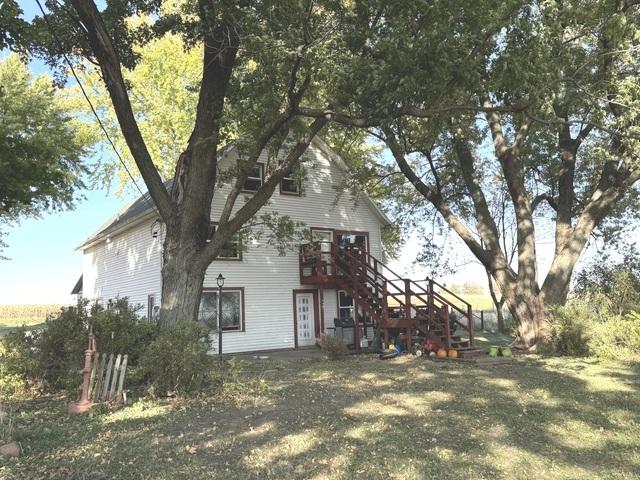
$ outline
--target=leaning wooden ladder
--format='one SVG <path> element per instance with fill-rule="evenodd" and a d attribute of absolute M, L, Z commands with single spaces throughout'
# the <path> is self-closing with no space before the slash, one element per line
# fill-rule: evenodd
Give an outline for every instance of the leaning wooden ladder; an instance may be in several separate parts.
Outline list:
<path fill-rule="evenodd" d="M 95 351 L 92 366 L 89 388 L 89 400 L 96 403 L 101 402 L 119 401 L 124 400 L 123 391 L 124 381 L 128 359 L 128 355 L 101 354 Z"/>

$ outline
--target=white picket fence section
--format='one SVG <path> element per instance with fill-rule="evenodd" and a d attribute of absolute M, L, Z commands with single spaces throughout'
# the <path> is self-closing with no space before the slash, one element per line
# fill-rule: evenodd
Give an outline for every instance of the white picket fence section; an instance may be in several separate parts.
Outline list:
<path fill-rule="evenodd" d="M 96 352 L 93 359 L 89 387 L 89 400 L 95 403 L 109 401 L 119 401 L 122 399 L 124 382 L 126 372 L 128 355 L 101 354 Z"/>

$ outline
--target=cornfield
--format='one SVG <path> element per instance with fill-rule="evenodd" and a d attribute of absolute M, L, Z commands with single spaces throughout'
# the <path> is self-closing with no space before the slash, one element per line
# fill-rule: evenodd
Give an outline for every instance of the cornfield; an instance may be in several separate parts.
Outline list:
<path fill-rule="evenodd" d="M 61 304 L 11 304 L 9 305 L 0 305 L 0 325 L 5 326 L 15 326 L 24 324 L 29 325 L 41 323 L 45 321 L 47 315 L 58 312 L 63 305 Z"/>

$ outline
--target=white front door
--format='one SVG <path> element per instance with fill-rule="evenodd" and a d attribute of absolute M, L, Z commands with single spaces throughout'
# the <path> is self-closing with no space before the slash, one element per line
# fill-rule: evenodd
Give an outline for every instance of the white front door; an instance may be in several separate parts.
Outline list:
<path fill-rule="evenodd" d="M 311 293 L 296 293 L 296 309 L 298 346 L 307 346 L 314 345 L 315 341 L 315 322 L 314 295 Z"/>

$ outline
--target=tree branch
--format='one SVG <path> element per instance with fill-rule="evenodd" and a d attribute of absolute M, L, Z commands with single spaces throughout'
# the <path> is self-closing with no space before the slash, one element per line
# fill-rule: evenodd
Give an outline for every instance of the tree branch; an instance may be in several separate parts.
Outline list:
<path fill-rule="evenodd" d="M 497 253 L 500 249 L 499 237 L 497 227 L 491 214 L 483 191 L 479 183 L 478 176 L 474 164 L 474 158 L 470 148 L 466 140 L 462 137 L 462 133 L 459 127 L 453 126 L 452 131 L 454 149 L 459 161 L 463 177 L 476 211 L 476 219 L 478 232 L 484 243 L 486 243 L 489 249 Z"/>
<path fill-rule="evenodd" d="M 532 212 L 545 200 L 551 208 L 557 212 L 558 208 L 558 204 L 552 196 L 548 194 L 538 194 L 532 202 Z"/>
<path fill-rule="evenodd" d="M 296 163 L 307 149 L 313 139 L 328 122 L 328 118 L 316 118 L 309 126 L 306 131 L 298 140 L 285 159 L 267 177 L 260 188 L 228 221 L 220 223 L 212 241 L 206 245 L 200 255 L 200 260 L 208 264 L 214 259 L 219 250 L 231 237 L 239 229 L 263 207 L 290 168 Z"/>
<path fill-rule="evenodd" d="M 460 237 L 480 262 L 489 270 L 493 272 L 500 271 L 512 280 L 515 276 L 508 265 L 504 262 L 502 257 L 486 250 L 482 246 L 476 239 L 472 233 L 451 210 L 445 202 L 442 196 L 432 187 L 424 183 L 409 164 L 405 158 L 403 150 L 397 140 L 394 132 L 387 125 L 381 128 L 385 135 L 385 140 L 394 157 L 398 166 L 405 176 L 421 195 L 433 205 L 447 223 Z"/>
<path fill-rule="evenodd" d="M 213 196 L 211 185 L 215 184 L 217 169 L 217 153 L 219 146 L 219 133 L 224 103 L 238 50 L 240 40 L 235 28 L 230 19 L 217 26 L 212 4 L 204 0 L 199 3 L 200 22 L 204 29 L 203 36 L 204 49 L 203 54 L 203 70 L 194 125 L 187 147 L 177 162 L 172 191 L 172 197 L 180 206 L 185 198 L 191 197 L 192 202 L 210 204 Z M 206 217 L 201 220 L 208 225 Z"/>
<path fill-rule="evenodd" d="M 485 105 L 481 106 L 467 105 L 455 105 L 440 107 L 428 108 L 424 108 L 413 106 L 405 106 L 392 110 L 383 118 L 370 118 L 354 116 L 343 112 L 338 112 L 329 107 L 325 109 L 318 109 L 303 107 L 297 108 L 297 113 L 303 116 L 315 118 L 322 116 L 331 115 L 331 120 L 342 125 L 361 128 L 366 128 L 379 127 L 386 120 L 397 118 L 404 116 L 410 116 L 418 118 L 428 118 L 457 111 L 462 112 L 475 112 L 479 113 L 500 112 L 509 112 L 514 113 L 524 111 L 528 106 L 528 102 L 519 102 L 509 106 L 501 106 Z"/>
<path fill-rule="evenodd" d="M 296 88 L 298 81 L 298 73 L 302 63 L 304 56 L 309 44 L 307 43 L 300 48 L 293 65 L 290 76 L 286 95 L 288 103 L 284 112 L 277 118 L 265 129 L 256 142 L 251 155 L 244 164 L 243 168 L 239 168 L 234 184 L 227 198 L 220 217 L 220 223 L 224 223 L 228 221 L 234 206 L 247 178 L 248 173 L 251 169 L 258 161 L 260 155 L 274 136 L 278 134 L 290 121 L 295 115 L 296 110 L 306 91 L 310 83 L 310 77 L 307 76 L 300 87 Z"/>
<path fill-rule="evenodd" d="M 523 166 L 518 157 L 513 154 L 513 149 L 508 146 L 504 137 L 499 113 L 494 111 L 486 114 L 493 139 L 495 152 L 502 168 L 513 205 L 517 223 L 518 267 L 518 281 L 528 289 L 534 286 L 537 290 L 537 274 L 535 232 L 530 201 L 525 185 Z M 486 101 L 485 106 L 490 107 L 491 103 Z"/>
<path fill-rule="evenodd" d="M 154 164 L 136 121 L 122 74 L 120 61 L 100 14 L 93 0 L 72 0 L 73 5 L 87 33 L 90 45 L 99 64 L 108 91 L 123 135 L 136 164 L 154 202 L 161 216 L 165 222 L 169 221 L 174 211 L 175 206 L 170 197 Z"/>

